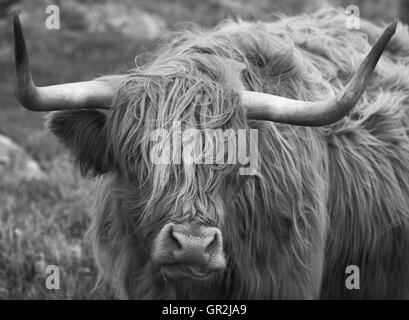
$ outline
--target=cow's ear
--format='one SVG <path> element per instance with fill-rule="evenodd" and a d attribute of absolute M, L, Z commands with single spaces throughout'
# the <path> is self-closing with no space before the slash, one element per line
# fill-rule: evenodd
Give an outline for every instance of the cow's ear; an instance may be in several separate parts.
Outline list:
<path fill-rule="evenodd" d="M 47 129 L 51 131 L 62 143 L 65 147 L 69 149 L 75 160 L 83 175 L 89 173 L 93 175 L 97 175 L 105 173 L 112 168 L 112 153 L 108 151 L 108 145 L 106 129 L 105 127 L 106 117 L 103 113 L 93 110 L 82 110 L 53 112 L 48 115 L 46 125 Z"/>

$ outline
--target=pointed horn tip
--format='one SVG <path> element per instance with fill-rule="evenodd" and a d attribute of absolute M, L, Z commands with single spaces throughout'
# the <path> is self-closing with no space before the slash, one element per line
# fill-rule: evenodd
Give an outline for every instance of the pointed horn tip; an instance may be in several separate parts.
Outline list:
<path fill-rule="evenodd" d="M 19 16 L 19 12 L 18 11 L 14 11 L 13 14 L 13 23 L 14 29 L 18 28 L 19 26 L 21 29 L 21 24 Z"/>
<path fill-rule="evenodd" d="M 13 25 L 14 37 L 16 42 L 19 41 L 19 42 L 24 38 L 23 36 L 23 32 L 22 27 L 19 16 L 17 12 L 14 12 L 13 15 Z"/>
<path fill-rule="evenodd" d="M 385 30 L 384 33 L 389 35 L 392 36 L 396 31 L 398 23 L 398 20 L 396 20 L 388 26 Z"/>
<path fill-rule="evenodd" d="M 28 64 L 28 60 L 26 47 L 22 26 L 19 17 L 18 13 L 14 11 L 13 15 L 14 37 L 15 58 L 16 70 L 18 71 L 27 64 Z"/>

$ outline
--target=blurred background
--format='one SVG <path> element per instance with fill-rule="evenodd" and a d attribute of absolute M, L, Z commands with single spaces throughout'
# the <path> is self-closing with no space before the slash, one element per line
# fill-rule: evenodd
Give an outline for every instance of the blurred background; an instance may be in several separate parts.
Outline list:
<path fill-rule="evenodd" d="M 137 63 L 142 63 L 163 37 L 171 30 L 183 28 L 183 23 L 192 22 L 204 27 L 213 27 L 223 18 L 240 16 L 246 19 L 266 20 L 278 13 L 290 15 L 312 12 L 325 5 L 344 7 L 353 4 L 359 5 L 361 16 L 376 22 L 390 21 L 398 17 L 409 24 L 409 0 L 182 0 L 120 0 L 112 1 L 82 0 L 56 1 L 0 0 L 0 299 L 108 299 L 114 297 L 109 287 L 92 291 L 96 280 L 96 272 L 89 243 L 83 238 L 89 224 L 94 187 L 92 179 L 81 177 L 73 167 L 69 157 L 53 136 L 44 131 L 44 114 L 31 113 L 19 106 L 14 96 L 14 69 L 11 12 L 19 9 L 30 55 L 33 76 L 39 86 L 74 81 L 88 80 L 97 76 L 122 70 L 135 65 L 135 56 L 140 56 Z M 47 290 L 45 284 L 45 267 L 50 264 L 60 266 L 61 290 Z M 52 4 L 59 6 L 61 21 L 60 30 L 50 30 L 45 27 L 46 7 Z"/>

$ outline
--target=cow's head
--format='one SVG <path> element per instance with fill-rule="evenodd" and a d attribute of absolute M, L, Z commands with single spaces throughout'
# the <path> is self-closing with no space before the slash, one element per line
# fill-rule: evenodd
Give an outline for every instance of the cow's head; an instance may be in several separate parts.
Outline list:
<path fill-rule="evenodd" d="M 234 199 L 244 178 L 239 176 L 239 165 L 211 163 L 187 164 L 183 158 L 184 139 L 177 140 L 182 143 L 182 159 L 156 163 L 152 157 L 155 149 L 161 154 L 172 154 L 178 142 L 172 141 L 170 149 L 167 141 L 185 130 L 247 129 L 246 119 L 266 120 L 305 126 L 320 126 L 336 122 L 351 110 L 360 97 L 385 47 L 395 30 L 396 24 L 390 26 L 374 46 L 346 87 L 336 96 L 324 101 L 306 102 L 245 90 L 240 79 L 240 72 L 243 67 L 240 63 L 203 53 L 192 54 L 188 61 L 182 56 L 173 56 L 157 60 L 147 67 L 121 76 L 110 76 L 91 81 L 36 88 L 32 80 L 23 35 L 17 15 L 14 22 L 16 59 L 16 95 L 23 106 L 34 111 L 60 111 L 51 114 L 48 124 L 50 129 L 73 154 L 82 172 L 107 176 L 101 196 L 104 200 L 98 223 L 99 246 L 110 247 L 110 255 L 111 272 L 115 272 L 115 264 L 130 264 L 130 260 L 141 269 L 153 268 L 170 280 L 206 283 L 215 279 L 226 269 L 230 254 L 225 235 L 229 233 L 226 216 L 237 210 Z M 126 283 L 126 276 L 136 277 L 142 284 L 147 273 L 134 274 L 128 270 L 114 276 Z M 125 257 L 120 253 L 135 245 L 137 254 Z M 215 151 L 215 139 L 198 155 L 204 157 L 209 149 Z M 109 109 L 107 116 L 94 109 Z M 159 131 L 163 137 L 159 143 L 155 136 Z M 239 239 L 227 239 L 231 243 Z M 121 217 L 112 217 L 113 212 Z"/>

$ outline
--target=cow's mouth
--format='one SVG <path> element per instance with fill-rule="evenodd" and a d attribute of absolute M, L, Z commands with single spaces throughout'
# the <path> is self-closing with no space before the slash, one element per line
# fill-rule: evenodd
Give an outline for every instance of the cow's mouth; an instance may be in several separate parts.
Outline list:
<path fill-rule="evenodd" d="M 216 271 L 211 269 L 205 268 L 198 266 L 183 264 L 166 264 L 162 266 L 162 273 L 172 278 L 186 278 L 200 280 L 205 280 L 211 277 Z"/>

